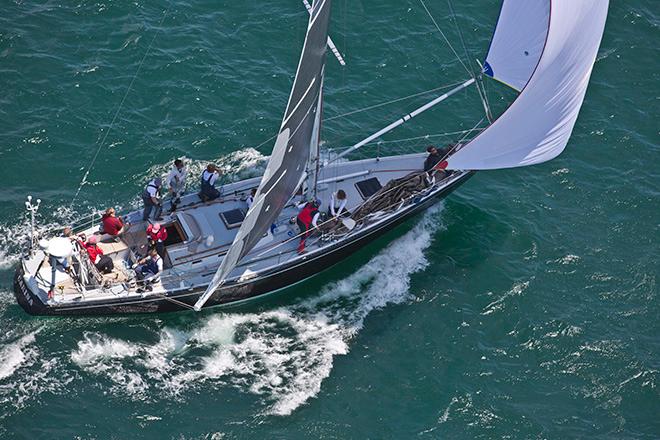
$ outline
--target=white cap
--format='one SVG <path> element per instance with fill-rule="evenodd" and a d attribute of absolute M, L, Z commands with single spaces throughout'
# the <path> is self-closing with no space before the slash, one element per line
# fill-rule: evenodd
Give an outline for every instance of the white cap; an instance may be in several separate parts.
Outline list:
<path fill-rule="evenodd" d="M 73 253 L 73 246 L 71 242 L 68 238 L 64 237 L 56 237 L 51 239 L 48 243 L 48 254 L 54 257 L 59 258 L 63 258 L 71 256 Z"/>

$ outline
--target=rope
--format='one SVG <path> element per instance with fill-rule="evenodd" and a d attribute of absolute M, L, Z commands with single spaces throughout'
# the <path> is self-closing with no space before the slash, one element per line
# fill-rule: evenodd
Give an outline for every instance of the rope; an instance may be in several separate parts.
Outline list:
<path fill-rule="evenodd" d="M 458 24 L 455 12 L 451 0 L 446 0 L 451 13 L 460 40 L 467 60 L 471 70 L 473 69 L 472 60 L 471 54 L 467 48 L 461 29 Z M 486 116 L 489 122 L 492 122 L 492 116 L 485 88 L 480 74 L 477 80 L 477 89 L 478 93 L 483 105 Z"/>
<path fill-rule="evenodd" d="M 106 141 L 109 134 L 132 87 L 146 59 L 155 40 L 159 34 L 163 23 L 171 7 L 171 3 L 170 3 L 159 23 L 156 32 L 147 48 L 147 49 L 141 60 L 135 73 L 133 76 L 125 93 L 117 108 L 109 126 L 93 157 L 91 162 L 82 178 L 79 186 L 71 202 L 70 206 L 72 208 L 82 188 L 87 181 L 87 178 L 96 161 L 99 154 Z"/>
<path fill-rule="evenodd" d="M 263 250 L 253 259 L 243 262 L 240 266 L 251 264 L 258 260 L 259 257 L 263 257 L 266 253 L 297 239 L 308 233 L 310 231 L 305 231 L 289 238 L 273 246 Z M 407 182 L 405 181 L 381 193 L 376 193 L 371 196 L 355 207 L 350 209 L 350 212 L 355 212 L 366 204 L 374 199 L 374 197 L 381 197 L 407 184 Z M 335 220 L 334 216 L 319 224 L 314 229 L 318 229 L 322 226 Z M 386 210 L 400 204 L 406 200 L 402 200 L 387 206 Z M 483 121 L 483 117 L 482 119 L 477 125 Z M 270 258 L 273 256 L 267 256 L 266 258 Z M 284 253 L 292 252 L 291 250 Z M 343 215 L 338 216 L 342 217 Z"/>
<path fill-rule="evenodd" d="M 434 25 L 456 57 L 456 58 L 466 71 L 470 77 L 474 78 L 474 73 L 467 67 L 458 54 L 451 44 L 446 36 L 439 26 L 427 7 L 423 0 L 419 0 L 422 5 L 429 16 Z"/>
<path fill-rule="evenodd" d="M 194 308 L 188 304 L 178 300 L 171 298 L 164 294 L 158 293 L 153 293 L 157 296 L 161 297 L 161 298 L 180 306 L 188 309 L 193 310 Z"/>
<path fill-rule="evenodd" d="M 485 117 L 483 117 L 472 129 L 468 130 L 466 134 L 452 147 L 438 163 L 439 163 L 445 160 L 452 154 L 456 151 L 459 146 L 463 147 L 462 143 L 472 131 L 476 130 L 479 125 L 484 121 Z M 435 171 L 434 169 L 434 173 L 435 175 Z"/>
<path fill-rule="evenodd" d="M 466 57 L 466 59 L 471 70 L 473 70 L 473 66 L 471 61 L 471 57 L 464 40 L 462 32 L 459 26 L 457 21 L 455 12 L 451 0 L 446 0 L 455 26 Z"/>

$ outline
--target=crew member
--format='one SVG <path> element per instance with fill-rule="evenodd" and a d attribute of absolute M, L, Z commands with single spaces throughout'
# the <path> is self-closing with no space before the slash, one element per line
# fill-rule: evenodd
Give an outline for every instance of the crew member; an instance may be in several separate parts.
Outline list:
<path fill-rule="evenodd" d="M 256 188 L 252 188 L 249 196 L 247 197 L 246 202 L 249 211 L 249 208 L 250 210 L 254 202 L 254 198 L 256 194 L 257 190 Z"/>
<path fill-rule="evenodd" d="M 154 223 L 156 224 L 151 224 L 147 227 L 146 231 L 149 241 L 149 247 L 156 249 L 157 252 L 163 259 L 165 251 L 165 242 L 168 236 L 167 230 L 159 223 Z"/>
<path fill-rule="evenodd" d="M 171 212 L 175 211 L 177 206 L 180 202 L 180 199 L 184 192 L 187 174 L 187 170 L 182 159 L 176 159 L 166 179 L 166 183 L 169 193 L 172 197 L 171 208 Z"/>
<path fill-rule="evenodd" d="M 296 222 L 300 230 L 301 236 L 298 248 L 298 253 L 301 254 L 305 252 L 305 242 L 307 237 L 311 234 L 311 230 L 317 227 L 317 223 L 320 215 L 319 209 L 320 203 L 317 198 L 315 201 L 299 204 L 297 208 L 301 209 L 296 219 Z"/>
<path fill-rule="evenodd" d="M 328 209 L 328 215 L 333 218 L 341 216 L 342 214 L 346 212 L 347 197 L 345 192 L 340 189 L 339 190 L 331 194 L 330 203 Z"/>
<path fill-rule="evenodd" d="M 155 249 L 151 249 L 148 256 L 138 261 L 138 265 L 135 269 L 136 275 L 139 281 L 142 281 L 146 290 L 152 290 L 151 283 L 159 281 L 157 276 L 163 269 L 163 261 Z"/>
<path fill-rule="evenodd" d="M 122 219 L 116 216 L 116 212 L 114 208 L 108 208 L 102 218 L 103 232 L 113 237 L 117 238 L 122 235 L 126 232 L 127 228 Z"/>
<path fill-rule="evenodd" d="M 47 251 L 48 258 L 51 269 L 51 283 L 47 295 L 48 299 L 52 299 L 54 296 L 54 292 L 57 274 L 58 270 L 67 272 L 71 276 L 71 268 L 69 258 L 73 253 L 73 245 L 71 241 L 71 233 L 68 237 L 66 234 L 66 229 L 63 231 L 64 237 L 53 238 L 49 241 L 43 240 L 40 243 L 43 249 Z"/>
<path fill-rule="evenodd" d="M 142 197 L 144 204 L 143 220 L 146 221 L 150 218 L 151 211 L 155 208 L 154 218 L 159 221 L 162 208 L 162 203 L 159 197 L 159 192 L 162 185 L 162 179 L 158 177 L 150 181 L 142 193 Z"/>
<path fill-rule="evenodd" d="M 209 164 L 203 172 L 201 176 L 201 186 L 200 197 L 204 202 L 216 199 L 220 197 L 221 193 L 215 186 L 217 180 L 220 175 L 220 171 L 214 164 Z"/>
<path fill-rule="evenodd" d="M 446 154 L 445 150 L 440 151 L 434 146 L 429 146 L 426 151 L 429 153 L 424 163 L 424 171 L 429 172 L 438 164 L 441 162 Z"/>
<path fill-rule="evenodd" d="M 85 244 L 85 248 L 89 256 L 90 260 L 100 272 L 105 274 L 110 273 L 114 269 L 114 265 L 112 259 L 108 256 L 104 255 L 103 251 L 98 245 L 98 239 L 96 235 L 92 235 Z"/>

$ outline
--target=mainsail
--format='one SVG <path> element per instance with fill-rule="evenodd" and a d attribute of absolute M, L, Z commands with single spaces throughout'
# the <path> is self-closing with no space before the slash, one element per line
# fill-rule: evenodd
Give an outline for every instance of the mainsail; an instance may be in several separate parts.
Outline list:
<path fill-rule="evenodd" d="M 507 168 L 543 163 L 559 155 L 564 149 L 571 134 L 583 101 L 604 30 L 608 8 L 608 0 L 504 0 L 502 10 L 487 59 L 486 73 L 523 91 L 497 120 L 474 139 L 447 159 L 447 169 L 476 170 Z M 533 67 L 526 58 L 538 60 Z M 543 46 L 539 41 L 544 35 Z"/>
<path fill-rule="evenodd" d="M 321 92 L 323 71 L 325 60 L 331 4 L 331 0 L 315 0 L 311 12 L 303 48 L 295 79 L 281 126 L 268 164 L 254 199 L 254 203 L 248 212 L 229 250 L 207 289 L 194 306 L 196 310 L 200 309 L 213 293 L 226 279 L 239 262 L 260 240 L 299 186 L 305 174 L 310 152 L 310 145 L 313 135 L 319 98 Z"/>

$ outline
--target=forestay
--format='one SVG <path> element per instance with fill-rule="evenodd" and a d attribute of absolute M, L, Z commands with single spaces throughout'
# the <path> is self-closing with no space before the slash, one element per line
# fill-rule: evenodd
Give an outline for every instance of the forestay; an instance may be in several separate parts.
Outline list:
<path fill-rule="evenodd" d="M 608 0 L 545 0 L 549 13 L 549 19 L 546 23 L 547 37 L 537 65 L 522 92 L 506 111 L 490 126 L 473 140 L 447 159 L 447 169 L 478 170 L 507 168 L 537 164 L 553 159 L 564 150 L 577 119 L 584 97 L 603 33 L 608 9 Z M 516 52 L 520 46 L 513 45 L 511 55 L 505 55 L 504 35 L 513 36 L 519 31 L 501 27 L 531 27 L 524 23 L 542 21 L 540 12 L 531 5 L 538 4 L 538 0 L 506 0 L 504 4 L 507 10 L 515 7 L 528 13 L 528 17 L 521 16 L 515 20 L 501 18 L 494 36 L 501 37 L 502 41 L 494 42 L 489 54 L 497 53 L 498 62 L 490 65 L 495 76 L 520 85 L 525 75 L 512 73 L 517 69 L 499 69 L 499 66 L 506 66 L 509 60 L 513 65 L 520 57 Z M 535 29 L 532 36 L 533 41 L 537 41 L 539 33 Z M 530 70 L 528 65 L 517 70 L 521 72 Z M 529 47 L 538 47 L 538 41 Z M 516 74 L 520 79 L 514 81 Z"/>
<path fill-rule="evenodd" d="M 310 148 L 322 85 L 322 74 L 325 60 L 331 4 L 331 0 L 316 0 L 312 8 L 300 61 L 281 127 L 267 167 L 256 194 L 254 202 L 222 263 L 206 291 L 195 304 L 195 309 L 199 310 L 217 288 L 221 285 L 243 257 L 259 242 L 295 191 L 303 179 L 310 153 Z"/>

